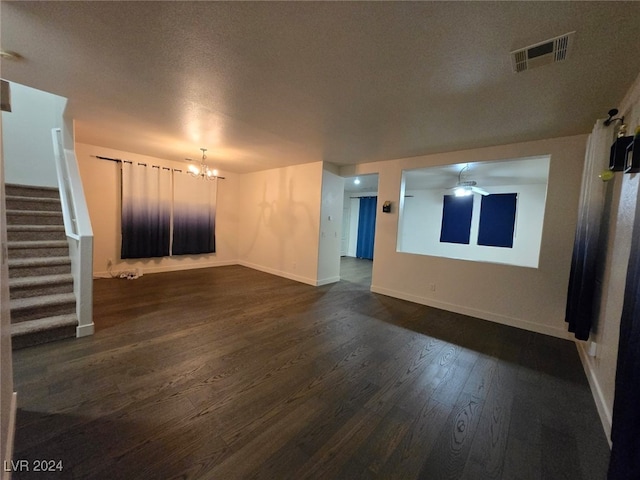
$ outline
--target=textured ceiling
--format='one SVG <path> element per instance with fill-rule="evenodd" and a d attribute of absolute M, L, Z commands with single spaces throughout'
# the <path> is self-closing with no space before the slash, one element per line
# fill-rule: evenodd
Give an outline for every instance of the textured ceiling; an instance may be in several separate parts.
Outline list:
<path fill-rule="evenodd" d="M 244 172 L 320 160 L 342 165 L 583 133 L 620 101 L 640 70 L 640 2 L 85 2 L 1 2 L 1 47 L 22 54 L 23 61 L 2 61 L 3 78 L 69 98 L 78 141 L 174 160 L 199 156 L 199 147 L 206 147 L 212 164 L 227 171 Z M 575 48 L 568 60 L 518 74 L 512 74 L 509 51 L 575 30 Z"/>

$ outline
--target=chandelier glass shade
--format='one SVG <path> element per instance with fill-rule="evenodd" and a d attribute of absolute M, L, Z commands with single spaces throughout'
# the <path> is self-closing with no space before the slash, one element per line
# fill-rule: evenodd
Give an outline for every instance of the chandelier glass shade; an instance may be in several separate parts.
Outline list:
<path fill-rule="evenodd" d="M 188 168 L 188 173 L 194 177 L 212 180 L 218 178 L 218 170 L 214 169 L 210 169 L 205 162 L 207 158 L 206 154 L 207 148 L 199 148 L 202 152 L 202 156 L 201 161 L 199 166 L 194 164 L 190 164 Z M 189 162 L 194 161 L 191 159 L 187 159 Z"/>

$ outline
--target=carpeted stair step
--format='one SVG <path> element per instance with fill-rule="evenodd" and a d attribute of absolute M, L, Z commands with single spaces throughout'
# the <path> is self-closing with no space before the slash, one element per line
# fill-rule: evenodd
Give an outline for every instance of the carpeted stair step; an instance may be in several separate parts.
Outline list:
<path fill-rule="evenodd" d="M 71 272 L 71 261 L 69 257 L 50 257 L 30 258 L 8 259 L 9 275 L 10 278 L 37 276 L 40 275 L 51 275 L 69 273 Z"/>
<path fill-rule="evenodd" d="M 77 316 L 74 312 L 73 314 L 55 316 L 13 324 L 11 326 L 12 346 L 14 350 L 66 338 L 72 338 L 76 336 L 76 328 L 78 324 Z"/>
<path fill-rule="evenodd" d="M 76 301 L 74 293 L 59 294 L 22 298 L 15 299 L 10 301 L 11 319 L 12 323 L 15 323 L 53 316 L 71 314 L 75 312 L 76 308 Z"/>
<path fill-rule="evenodd" d="M 6 209 L 11 210 L 42 211 L 61 211 L 61 203 L 59 199 L 42 197 L 32 197 L 9 195 L 5 195 Z"/>
<path fill-rule="evenodd" d="M 59 189 L 54 187 L 44 187 L 25 185 L 9 184 L 5 184 L 5 195 L 14 196 L 36 197 L 41 198 L 54 198 L 59 199 Z"/>
<path fill-rule="evenodd" d="M 64 226 L 59 192 L 57 188 L 5 184 L 7 239 L 12 346 L 17 349 L 67 338 L 75 338 L 78 324 L 69 249 Z"/>
<path fill-rule="evenodd" d="M 62 212 L 46 211 L 41 211 L 11 210 L 7 209 L 6 212 L 7 225 L 63 225 L 63 219 Z"/>
<path fill-rule="evenodd" d="M 9 242 L 30 240 L 34 241 L 55 240 L 66 240 L 66 235 L 64 226 L 60 225 L 7 225 L 7 239 Z"/>
<path fill-rule="evenodd" d="M 23 241 L 7 242 L 9 257 L 14 259 L 23 258 L 54 257 L 69 256 L 68 243 L 66 240 L 46 240 L 44 241 Z"/>
<path fill-rule="evenodd" d="M 12 300 L 20 298 L 67 293 L 73 293 L 73 278 L 71 274 L 48 275 L 29 277 L 23 277 L 13 278 L 9 279 L 10 299 Z"/>

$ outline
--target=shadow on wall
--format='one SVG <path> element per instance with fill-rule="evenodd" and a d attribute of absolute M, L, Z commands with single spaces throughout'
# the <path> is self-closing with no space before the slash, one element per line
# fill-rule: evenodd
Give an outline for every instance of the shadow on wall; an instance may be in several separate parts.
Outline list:
<path fill-rule="evenodd" d="M 278 170 L 278 180 L 276 184 L 265 179 L 262 183 L 262 198 L 256 205 L 258 213 L 250 242 L 241 253 L 242 257 L 248 256 L 255 248 L 258 240 L 264 240 L 263 233 L 268 233 L 270 238 L 277 238 L 277 267 L 287 270 L 286 262 L 287 253 L 291 254 L 290 249 L 294 239 L 300 232 L 306 223 L 311 232 L 318 227 L 314 223 L 309 204 L 296 198 L 303 198 L 294 178 L 290 177 L 287 167 Z"/>

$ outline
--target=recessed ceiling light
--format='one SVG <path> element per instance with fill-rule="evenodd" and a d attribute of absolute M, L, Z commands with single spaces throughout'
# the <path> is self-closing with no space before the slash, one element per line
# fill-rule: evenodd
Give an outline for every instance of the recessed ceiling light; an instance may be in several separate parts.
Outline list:
<path fill-rule="evenodd" d="M 355 185 L 359 185 L 360 183 L 360 181 L 357 177 L 355 180 L 354 178 L 354 183 Z"/>

